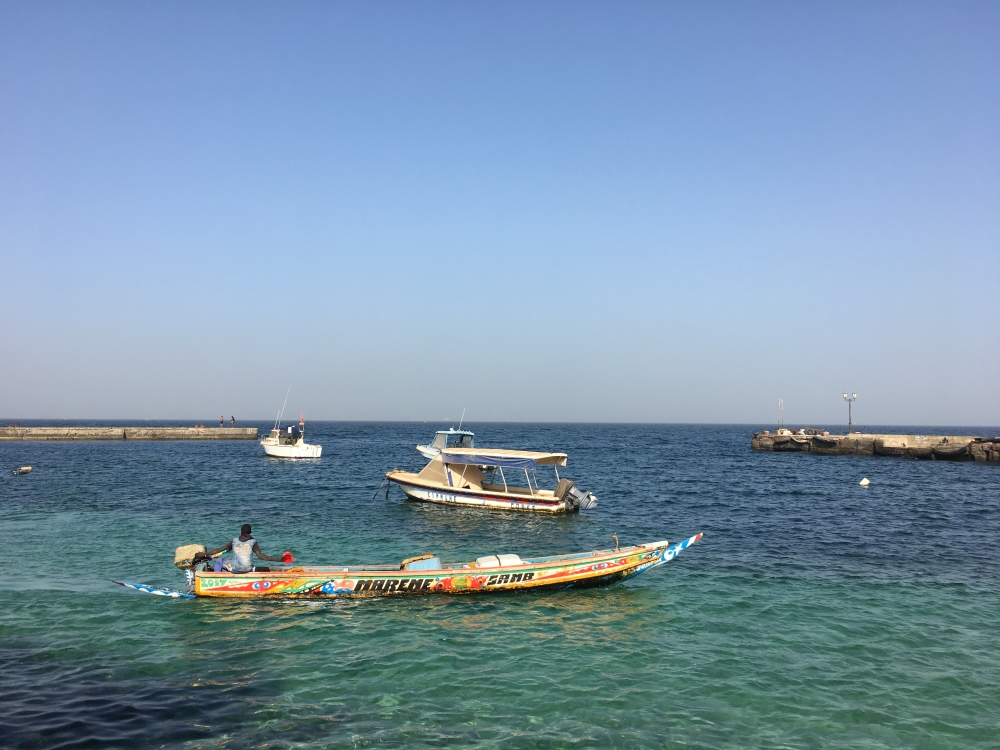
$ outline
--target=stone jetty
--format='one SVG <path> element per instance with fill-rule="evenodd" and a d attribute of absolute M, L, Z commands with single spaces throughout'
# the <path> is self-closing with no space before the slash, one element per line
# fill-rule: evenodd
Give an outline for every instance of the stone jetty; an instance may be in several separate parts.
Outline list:
<path fill-rule="evenodd" d="M 795 431 L 780 429 L 773 434 L 768 430 L 754 434 L 750 445 L 753 450 L 780 452 L 809 452 L 824 455 L 868 455 L 901 457 L 926 460 L 981 461 L 1000 463 L 1000 437 L 946 436 L 853 433 L 846 435 L 832 435 L 828 432 L 809 428 L 805 428 Z"/>
<path fill-rule="evenodd" d="M 60 427 L 31 427 L 9 426 L 0 428 L 0 441 L 12 441 L 16 440 L 37 441 L 151 440 L 258 440 L 258 428 L 254 427 Z"/>

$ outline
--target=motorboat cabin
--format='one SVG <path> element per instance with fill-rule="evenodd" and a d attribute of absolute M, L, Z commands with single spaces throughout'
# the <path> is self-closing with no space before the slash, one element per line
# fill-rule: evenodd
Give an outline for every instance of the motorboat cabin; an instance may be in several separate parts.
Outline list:
<path fill-rule="evenodd" d="M 563 453 L 549 453 L 500 449 L 453 448 L 445 447 L 418 473 L 394 470 L 386 474 L 387 479 L 398 484 L 408 498 L 425 502 L 511 510 L 555 513 L 576 511 L 595 507 L 598 499 L 589 492 L 580 491 L 571 480 L 560 478 L 558 468 L 567 466 L 567 455 Z M 553 489 L 543 489 L 539 484 L 538 467 L 552 467 L 554 474 Z"/>
<path fill-rule="evenodd" d="M 474 448 L 474 432 L 452 428 L 447 430 L 436 431 L 433 441 L 429 444 L 416 446 L 417 451 L 423 456 L 429 460 L 437 457 L 442 450 L 448 448 Z"/>

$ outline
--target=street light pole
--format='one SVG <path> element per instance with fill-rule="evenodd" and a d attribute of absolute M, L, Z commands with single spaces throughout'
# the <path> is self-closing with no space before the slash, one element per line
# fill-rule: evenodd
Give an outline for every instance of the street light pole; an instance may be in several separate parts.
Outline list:
<path fill-rule="evenodd" d="M 852 403 L 856 400 L 857 396 L 857 392 L 852 392 L 849 398 L 848 392 L 844 391 L 842 395 L 844 400 L 848 402 L 849 410 L 849 434 L 853 434 L 853 427 L 852 422 L 851 409 Z"/>

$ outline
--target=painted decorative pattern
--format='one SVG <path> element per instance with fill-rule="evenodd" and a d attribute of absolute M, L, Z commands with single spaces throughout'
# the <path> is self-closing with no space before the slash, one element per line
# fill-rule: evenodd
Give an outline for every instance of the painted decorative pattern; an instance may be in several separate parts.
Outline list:
<path fill-rule="evenodd" d="M 681 551 L 699 540 L 703 535 L 699 534 L 677 544 L 596 553 L 590 556 L 538 562 L 504 568 L 459 568 L 428 571 L 352 571 L 294 570 L 277 573 L 233 574 L 198 573 L 195 580 L 196 592 L 200 596 L 233 597 L 355 597 L 404 596 L 432 594 L 460 594 L 556 588 L 585 588 L 612 584 L 672 560 Z"/>

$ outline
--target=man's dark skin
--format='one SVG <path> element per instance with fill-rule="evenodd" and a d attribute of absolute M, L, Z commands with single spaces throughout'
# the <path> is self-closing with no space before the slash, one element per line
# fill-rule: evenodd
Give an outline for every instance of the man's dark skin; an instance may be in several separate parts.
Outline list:
<path fill-rule="evenodd" d="M 283 562 L 282 558 L 266 556 L 261 550 L 258 543 L 254 539 L 253 553 L 262 560 L 274 562 Z M 250 524 L 244 524 L 241 528 L 241 534 L 238 539 L 244 542 L 253 538 L 251 534 L 252 530 Z M 224 551 L 232 552 L 232 540 L 225 545 L 205 553 L 207 557 L 212 557 Z"/>

